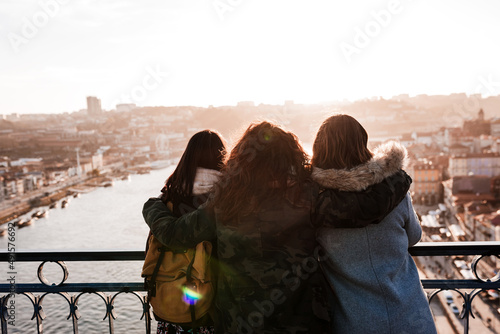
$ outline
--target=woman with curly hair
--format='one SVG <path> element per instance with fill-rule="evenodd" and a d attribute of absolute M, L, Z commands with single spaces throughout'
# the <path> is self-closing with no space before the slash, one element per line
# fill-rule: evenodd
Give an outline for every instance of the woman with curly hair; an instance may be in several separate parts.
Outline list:
<path fill-rule="evenodd" d="M 308 158 L 295 135 L 268 121 L 250 125 L 226 158 L 220 181 L 216 184 L 214 196 L 204 208 L 177 218 L 157 199 L 151 199 L 144 204 L 143 215 L 153 234 L 164 244 L 174 248 L 192 247 L 201 240 L 212 240 L 217 244 L 218 270 L 218 285 L 215 300 L 218 316 L 214 319 L 217 333 L 330 333 L 330 315 L 326 296 L 328 287 L 319 267 L 318 259 L 321 255 L 316 240 L 316 227 L 312 224 L 311 217 L 318 188 L 311 180 Z M 409 183 L 398 190 L 383 185 L 380 192 L 398 197 L 408 190 Z M 374 223 L 378 217 L 360 217 L 360 224 Z"/>

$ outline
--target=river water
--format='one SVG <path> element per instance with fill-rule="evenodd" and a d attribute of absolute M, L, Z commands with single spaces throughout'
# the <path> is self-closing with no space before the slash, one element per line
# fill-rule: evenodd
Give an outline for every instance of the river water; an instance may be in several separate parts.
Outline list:
<path fill-rule="evenodd" d="M 141 210 L 144 203 L 148 198 L 159 194 L 165 180 L 171 173 L 175 166 L 159 170 L 153 170 L 150 174 L 133 175 L 127 180 L 117 180 L 112 187 L 98 188 L 77 198 L 72 198 L 66 208 L 57 207 L 50 210 L 48 216 L 35 221 L 32 225 L 16 230 L 15 243 L 16 250 L 86 250 L 90 249 L 115 250 L 143 250 L 149 229 L 142 218 Z M 69 273 L 67 283 L 94 282 L 142 282 L 141 274 L 142 261 L 112 262 L 72 262 L 66 262 Z M 144 321 L 140 320 L 142 307 L 138 298 L 129 294 L 120 294 L 115 301 L 115 309 L 117 316 L 115 323 L 115 333 L 145 333 Z M 102 320 L 105 314 L 104 304 L 98 296 L 85 294 L 81 297 L 78 305 L 82 317 L 79 321 L 79 333 L 108 333 L 108 321 Z M 63 297 L 56 295 L 48 295 L 43 302 L 44 311 L 47 317 L 43 322 L 44 333 L 72 333 L 72 322 L 68 320 L 69 308 Z M 16 314 L 15 326 L 9 326 L 9 333 L 36 333 L 36 320 L 31 320 L 32 310 L 31 302 L 23 295 L 15 296 Z M 16 283 L 24 283 L 39 282 L 36 274 L 39 263 L 15 263 Z M 45 275 L 51 282 L 61 282 L 61 271 L 56 264 L 46 264 Z M 1 263 L 2 283 L 8 278 L 9 269 L 6 263 Z M 7 250 L 7 237 L 0 237 L 0 249 Z"/>

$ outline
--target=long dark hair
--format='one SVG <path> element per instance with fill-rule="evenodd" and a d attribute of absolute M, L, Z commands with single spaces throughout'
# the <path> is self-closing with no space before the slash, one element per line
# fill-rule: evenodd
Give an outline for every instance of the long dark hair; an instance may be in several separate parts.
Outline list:
<path fill-rule="evenodd" d="M 365 163 L 371 159 L 373 155 L 367 148 L 368 136 L 366 131 L 357 120 L 348 115 L 341 114 L 332 116 L 325 120 L 318 131 L 313 146 L 313 151 L 312 166 L 324 169 L 349 169 L 361 164 Z"/>
<path fill-rule="evenodd" d="M 176 168 L 167 180 L 162 191 L 165 201 L 192 196 L 193 192 L 193 185 L 196 173 L 198 167 L 220 171 L 222 167 L 224 154 L 226 147 L 225 143 L 220 134 L 211 130 L 205 130 L 197 133 L 191 137 L 183 154 Z"/>
<path fill-rule="evenodd" d="M 269 200 L 287 196 L 287 191 L 291 184 L 302 183 L 309 177 L 311 171 L 307 168 L 308 158 L 297 138 L 293 133 L 285 131 L 276 125 L 269 122 L 262 122 L 257 124 L 251 124 L 232 150 L 222 170 L 221 182 L 217 183 L 214 199 L 208 206 L 216 209 L 220 218 L 227 221 L 255 212 L 262 204 Z"/>

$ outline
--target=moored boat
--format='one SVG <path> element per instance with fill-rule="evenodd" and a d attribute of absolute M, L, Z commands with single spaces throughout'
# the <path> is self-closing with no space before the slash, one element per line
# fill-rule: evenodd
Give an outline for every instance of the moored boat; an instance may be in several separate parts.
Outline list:
<path fill-rule="evenodd" d="M 14 226 L 18 227 L 26 222 L 26 220 L 24 219 L 19 219 L 13 222 L 13 224 Z"/>
<path fill-rule="evenodd" d="M 34 218 L 39 219 L 47 216 L 48 214 L 48 210 L 40 210 L 42 211 L 38 211 L 32 214 L 32 218 Z"/>
<path fill-rule="evenodd" d="M 32 225 L 33 221 L 34 223 L 34 218 L 32 218 L 28 220 L 23 220 L 18 223 L 17 226 L 20 228 L 26 227 L 27 226 Z"/>

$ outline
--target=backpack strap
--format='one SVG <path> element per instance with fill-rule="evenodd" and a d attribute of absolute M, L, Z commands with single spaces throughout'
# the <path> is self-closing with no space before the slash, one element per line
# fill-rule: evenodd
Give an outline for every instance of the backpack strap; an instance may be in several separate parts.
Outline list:
<path fill-rule="evenodd" d="M 197 334 L 197 327 L 198 329 L 196 318 L 195 306 L 195 302 L 190 302 L 189 309 L 190 309 L 191 319 L 192 320 L 191 324 L 192 330 L 194 334 Z M 188 266 L 186 272 L 186 276 L 187 282 L 191 282 L 192 278 L 192 271 L 193 265 L 196 255 L 196 247 L 194 250 L 193 257 Z"/>
<path fill-rule="evenodd" d="M 166 246 L 163 246 L 157 249 L 161 252 L 160 253 L 158 259 L 150 280 L 148 281 L 147 277 L 145 278 L 145 282 L 144 284 L 147 291 L 147 300 L 149 304 L 151 298 L 156 296 L 156 278 L 165 255 L 165 252 L 169 250 Z M 148 236 L 146 247 L 146 252 L 150 251 L 149 250 L 149 239 L 152 235 L 151 229 Z M 173 210 L 173 203 L 171 202 L 166 203 L 168 209 L 172 212 Z M 163 188 L 162 190 L 162 197 L 163 195 Z M 163 196 L 162 199 L 163 202 Z M 150 250 L 153 251 L 155 250 Z"/>
<path fill-rule="evenodd" d="M 148 304 L 151 299 L 151 298 L 156 296 L 156 278 L 165 255 L 165 253 L 168 249 L 168 248 L 164 246 L 159 248 L 160 253 L 155 267 L 150 280 L 148 281 L 147 276 L 145 279 L 145 287 L 148 291 L 147 298 Z"/>

